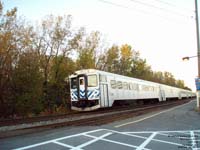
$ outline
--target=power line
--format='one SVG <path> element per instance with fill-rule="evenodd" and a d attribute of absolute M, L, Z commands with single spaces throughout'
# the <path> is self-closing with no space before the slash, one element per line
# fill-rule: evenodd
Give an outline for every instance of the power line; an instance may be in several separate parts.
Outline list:
<path fill-rule="evenodd" d="M 99 1 L 103 3 L 104 3 L 118 7 L 131 10 L 134 11 L 136 11 L 142 13 L 146 15 L 151 15 L 161 17 L 163 20 L 163 18 L 171 21 L 176 21 L 177 23 L 177 20 L 171 18 L 158 14 L 153 13 L 148 11 L 146 11 L 139 9 L 134 8 L 134 9 L 128 6 L 123 5 L 115 3 L 110 1 L 104 0 L 97 0 Z M 149 4 L 144 3 L 142 2 L 138 2 L 137 0 L 137 2 L 142 4 L 143 5 L 147 5 L 145 6 L 152 7 L 161 9 L 163 9 L 156 6 Z M 187 17 L 189 19 L 189 16 L 181 15 L 183 17 Z M 133 0 L 129 0 L 133 2 L 135 1 Z M 190 17 L 191 20 L 193 18 L 191 17 Z M 167 11 L 166 9 L 165 11 Z"/>
<path fill-rule="evenodd" d="M 167 2 L 165 2 L 161 0 L 154 0 L 164 4 L 171 6 L 175 6 L 177 5 Z"/>
<path fill-rule="evenodd" d="M 133 10 L 133 9 L 127 6 L 126 6 L 112 2 L 105 0 L 98 0 L 101 2 L 115 6 L 127 9 Z M 137 9 L 134 9 L 134 11 L 138 11 L 146 14 L 149 12 Z"/>
<path fill-rule="evenodd" d="M 153 0 L 156 1 L 169 6 L 178 8 L 179 9 L 190 12 L 195 13 L 195 10 L 192 10 L 187 8 L 181 7 L 173 3 L 166 2 L 161 0 Z"/>
<path fill-rule="evenodd" d="M 178 15 L 184 17 L 190 17 L 190 18 L 193 16 L 188 16 L 184 14 L 180 13 L 179 12 L 168 9 L 161 7 L 155 6 L 155 5 L 143 2 L 140 0 L 129 0 L 132 2 L 137 3 L 141 5 L 143 5 L 149 7 L 150 7 L 161 10 L 162 11 L 170 13 L 174 15 Z"/>

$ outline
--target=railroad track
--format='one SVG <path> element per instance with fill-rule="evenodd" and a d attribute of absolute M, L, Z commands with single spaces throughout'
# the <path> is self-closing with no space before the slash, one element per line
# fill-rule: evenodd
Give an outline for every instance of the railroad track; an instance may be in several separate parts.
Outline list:
<path fill-rule="evenodd" d="M 98 117 L 94 117 L 86 119 L 84 119 L 72 122 L 64 123 L 63 126 L 67 125 L 80 126 L 96 126 L 110 123 L 112 122 L 121 120 L 134 117 L 141 115 L 146 114 L 150 112 L 157 111 L 170 108 L 179 105 L 189 102 L 189 100 L 185 100 L 185 101 L 169 103 L 165 104 L 162 104 L 154 106 L 147 106 L 142 108 L 138 108 L 133 110 L 127 110 L 113 113 L 109 113 L 106 115 Z"/>
<path fill-rule="evenodd" d="M 79 117 L 75 119 L 71 119 L 75 116 L 72 116 L 72 118 L 66 121 L 43 124 L 35 126 L 34 125 L 30 127 L 24 127 L 24 128 L 7 131 L 0 132 L 0 138 L 1 138 L 18 135 L 42 131 L 50 129 L 68 126 L 95 126 L 105 124 L 112 122 L 121 120 L 125 119 L 130 118 L 144 114 L 146 114 L 150 112 L 157 111 L 169 108 L 186 103 L 190 101 L 191 100 L 180 100 L 182 101 L 178 101 L 158 104 L 151 106 L 143 106 L 142 108 L 138 108 L 125 110 L 121 110 L 117 109 L 119 111 L 110 110 L 109 112 L 103 113 L 101 113 L 108 110 L 102 110 L 93 112 L 90 112 L 90 116 L 86 113 L 79 115 Z M 78 114 L 74 115 L 77 116 Z"/>
<path fill-rule="evenodd" d="M 103 108 L 96 110 L 95 110 L 91 112 L 75 112 L 73 111 L 66 114 L 52 115 L 47 116 L 43 116 L 27 118 L 9 119 L 4 119 L 0 120 L 0 127 L 6 126 L 10 126 L 22 124 L 34 123 L 35 122 L 49 121 L 59 119 L 69 118 L 67 117 L 73 118 L 78 117 L 85 116 L 93 114 L 95 115 L 96 114 L 103 113 L 107 114 L 113 112 L 121 111 L 132 110 L 132 109 L 136 110 L 142 108 L 140 109 L 144 109 L 150 105 L 151 107 L 151 104 L 148 105 L 132 106 L 126 106 Z M 156 103 L 158 104 L 152 104 L 155 106 L 160 106 L 160 103 Z M 166 104 L 171 103 L 173 103 L 167 101 Z"/>
<path fill-rule="evenodd" d="M 115 107 L 103 108 L 96 110 L 95 110 L 91 112 L 78 112 L 72 111 L 66 114 L 52 115 L 46 116 L 42 116 L 26 118 L 9 119 L 1 119 L 0 122 L 0 127 L 5 126 L 9 126 L 23 124 L 38 122 L 45 121 L 60 119 L 61 119 L 65 118 L 70 117 L 85 116 L 93 114 L 105 113 L 114 112 L 120 110 L 125 110 L 130 109 L 137 108 L 139 107 L 121 106 L 123 107 Z"/>

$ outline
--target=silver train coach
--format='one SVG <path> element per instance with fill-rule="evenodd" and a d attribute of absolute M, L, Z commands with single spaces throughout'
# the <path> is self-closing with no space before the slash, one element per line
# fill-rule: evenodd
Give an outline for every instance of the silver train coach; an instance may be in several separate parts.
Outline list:
<path fill-rule="evenodd" d="M 69 77 L 70 81 L 71 108 L 72 110 L 85 111 L 89 111 L 105 107 L 111 107 L 115 101 L 134 100 L 149 100 L 156 99 L 160 102 L 161 101 L 165 101 L 168 99 L 180 99 L 194 97 L 196 94 L 191 91 L 182 89 L 161 84 L 143 80 L 106 72 L 93 69 L 86 69 L 77 71 Z"/>

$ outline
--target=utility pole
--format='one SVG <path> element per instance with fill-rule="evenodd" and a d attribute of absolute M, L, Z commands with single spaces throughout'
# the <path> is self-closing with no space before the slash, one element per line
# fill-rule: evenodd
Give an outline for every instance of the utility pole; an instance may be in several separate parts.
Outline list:
<path fill-rule="evenodd" d="M 200 79 L 200 48 L 199 33 L 199 20 L 198 16 L 199 18 L 198 13 L 198 0 L 195 0 L 195 6 L 196 20 L 196 28 L 197 42 L 197 51 L 198 65 L 197 64 L 198 68 L 198 79 Z M 200 90 L 197 89 L 197 109 L 200 110 Z"/>

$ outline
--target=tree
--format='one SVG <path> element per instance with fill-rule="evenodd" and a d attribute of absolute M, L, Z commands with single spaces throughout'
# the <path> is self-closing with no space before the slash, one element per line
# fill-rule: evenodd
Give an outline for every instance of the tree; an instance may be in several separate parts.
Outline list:
<path fill-rule="evenodd" d="M 120 66 L 119 73 L 122 75 L 128 75 L 131 70 L 131 66 L 133 61 L 133 52 L 131 46 L 127 44 L 125 44 L 121 46 L 120 49 Z"/>
<path fill-rule="evenodd" d="M 55 100 L 48 98 L 50 97 L 47 93 L 51 93 L 48 84 L 50 79 L 54 78 L 55 84 L 61 80 L 60 77 L 59 78 L 60 71 L 60 67 L 62 64 L 64 60 L 78 45 L 78 43 L 81 38 L 81 34 L 79 33 L 74 33 L 72 32 L 73 30 L 71 26 L 71 17 L 70 15 L 62 17 L 61 16 L 55 17 L 51 15 L 50 16 L 46 16 L 48 17 L 42 21 L 42 25 L 34 32 L 38 33 L 35 39 L 34 44 L 35 49 L 38 53 L 43 74 L 44 79 L 43 84 L 44 97 L 46 104 L 46 108 L 48 108 L 50 113 L 51 111 L 52 113 L 55 101 Z M 53 77 L 50 77 L 50 73 L 52 66 L 53 63 L 54 67 L 53 65 L 54 72 Z M 63 82 L 65 80 L 63 79 L 62 79 Z"/>
<path fill-rule="evenodd" d="M 54 108 L 55 110 L 57 106 L 58 107 L 62 106 L 66 108 L 67 106 L 70 110 L 70 105 L 69 82 L 66 82 L 66 78 L 68 78 L 75 70 L 76 66 L 75 62 L 71 59 L 67 57 L 66 58 L 62 58 L 62 56 L 57 56 L 59 57 L 54 57 L 52 61 L 52 65 L 50 73 L 50 78 L 48 88 L 48 98 L 50 99 L 51 105 L 52 105 L 56 106 Z M 62 59 L 62 63 L 58 66 L 56 62 L 61 61 L 58 59 Z M 55 74 L 57 73 L 57 78 L 55 78 Z M 56 71 L 59 70 L 58 72 Z"/>
<path fill-rule="evenodd" d="M 152 81 L 155 82 L 160 83 L 164 83 L 164 77 L 162 72 L 160 71 L 156 72 L 155 70 L 153 73 L 153 76 Z"/>
<path fill-rule="evenodd" d="M 185 85 L 183 80 L 177 80 L 176 82 L 176 86 L 180 88 L 185 88 Z"/>
<path fill-rule="evenodd" d="M 25 21 L 22 19 L 18 19 L 17 16 L 17 10 L 18 9 L 14 8 L 4 14 L 3 13 L 3 6 L 1 2 L 0 3 L 0 109 L 1 115 L 8 116 L 12 114 L 13 114 L 14 109 L 15 105 L 15 98 L 13 94 L 14 85 L 13 82 L 14 77 L 13 74 L 18 62 L 20 54 L 24 51 L 28 49 L 29 49 L 29 43 L 32 35 L 31 34 L 32 29 L 31 26 L 25 26 Z"/>
<path fill-rule="evenodd" d="M 119 47 L 115 45 L 114 45 L 106 51 L 104 55 L 103 53 L 100 57 L 101 57 L 101 70 L 102 70 L 114 73 L 118 73 L 119 69 Z"/>
<path fill-rule="evenodd" d="M 140 58 L 137 59 L 132 62 L 134 62 L 132 68 L 132 73 L 131 71 L 132 76 L 138 78 L 146 80 L 152 80 L 153 73 L 150 66 L 145 62 L 147 61 Z"/>
<path fill-rule="evenodd" d="M 14 76 L 13 80 L 14 84 L 13 95 L 15 95 L 15 107 L 16 113 L 22 116 L 26 116 L 29 114 L 38 114 L 42 111 L 43 107 L 42 102 L 42 78 L 40 70 L 40 66 L 38 56 L 36 52 L 31 51 L 27 51 L 20 55 L 18 63 L 14 72 Z"/>
<path fill-rule="evenodd" d="M 164 72 L 164 83 L 171 86 L 176 86 L 176 82 L 175 84 L 176 81 L 173 75 L 169 72 Z"/>
<path fill-rule="evenodd" d="M 88 35 L 85 35 L 85 36 L 79 44 L 78 49 L 77 47 L 78 57 L 76 62 L 77 64 L 77 69 L 82 69 L 95 68 L 97 67 L 96 62 L 97 64 L 97 51 L 99 44 L 100 39 L 100 35 L 99 32 L 92 32 Z"/>

